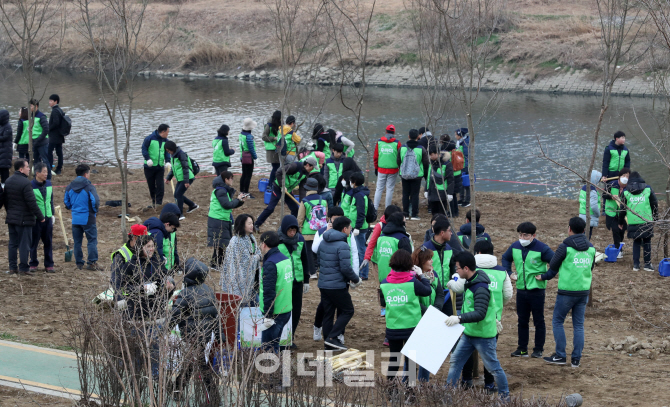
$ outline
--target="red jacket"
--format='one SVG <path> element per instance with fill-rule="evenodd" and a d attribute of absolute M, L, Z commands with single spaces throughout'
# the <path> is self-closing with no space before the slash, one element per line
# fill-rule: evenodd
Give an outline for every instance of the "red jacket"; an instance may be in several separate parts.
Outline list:
<path fill-rule="evenodd" d="M 386 134 L 376 143 L 374 153 L 374 166 L 378 173 L 387 174 L 395 174 L 399 172 L 399 168 L 389 169 L 379 168 L 378 163 L 379 155 L 378 150 L 378 146 L 380 142 L 390 143 L 397 142 L 397 143 L 398 154 L 400 154 L 401 147 L 401 143 L 399 143 L 393 134 Z"/>
<path fill-rule="evenodd" d="M 379 221 L 374 227 L 372 233 L 369 239 L 367 248 L 365 254 L 364 259 L 370 261 L 375 249 L 377 241 L 381 233 L 383 226 L 387 223 L 385 218 L 383 214 Z"/>

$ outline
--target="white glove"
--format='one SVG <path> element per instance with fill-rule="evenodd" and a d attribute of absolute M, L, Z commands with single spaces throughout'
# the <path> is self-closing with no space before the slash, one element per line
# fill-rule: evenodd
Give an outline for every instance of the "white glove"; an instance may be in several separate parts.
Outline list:
<path fill-rule="evenodd" d="M 510 280 L 513 281 L 517 281 L 518 277 L 517 273 L 512 273 L 510 276 Z"/>
<path fill-rule="evenodd" d="M 274 319 L 268 318 L 264 318 L 258 327 L 259 332 L 265 331 L 266 330 L 273 326 L 275 323 Z"/>
<path fill-rule="evenodd" d="M 453 315 L 448 317 L 447 318 L 445 321 L 445 325 L 449 327 L 454 326 L 460 323 L 460 319 L 457 315 Z"/>
<path fill-rule="evenodd" d="M 308 283 L 307 284 L 303 284 L 303 294 L 307 294 L 309 292 L 310 286 Z"/>
<path fill-rule="evenodd" d="M 359 269 L 362 269 L 369 265 L 369 260 L 365 259 L 364 260 L 360 265 Z"/>
<path fill-rule="evenodd" d="M 354 236 L 358 236 L 360 232 L 359 229 L 354 229 L 353 234 Z"/>
<path fill-rule="evenodd" d="M 127 301 L 125 300 L 121 300 L 116 302 L 116 307 L 117 309 L 122 311 L 126 309 L 127 309 Z"/>
<path fill-rule="evenodd" d="M 144 284 L 144 290 L 146 294 L 146 295 L 150 296 L 155 294 L 156 293 L 158 288 L 156 283 L 154 282 L 150 283 Z"/>
<path fill-rule="evenodd" d="M 424 192 L 424 196 L 427 200 L 428 198 L 428 194 L 429 196 L 428 192 Z"/>
<path fill-rule="evenodd" d="M 447 288 L 451 290 L 456 294 L 463 293 L 464 289 L 464 286 L 466 279 L 460 277 L 457 281 L 451 280 L 447 283 Z"/>
<path fill-rule="evenodd" d="M 358 282 L 354 283 L 352 280 L 349 284 L 351 288 L 356 288 L 362 284 L 362 279 L 359 278 Z"/>
<path fill-rule="evenodd" d="M 452 280 L 455 279 L 459 279 L 460 277 L 461 276 L 457 273 L 453 273 L 455 274 L 452 274 L 451 278 Z"/>
<path fill-rule="evenodd" d="M 501 322 L 502 321 L 496 321 L 497 329 L 497 333 L 500 334 L 501 334 L 503 330 L 503 326 Z"/>
<path fill-rule="evenodd" d="M 51 217 L 52 225 L 56 224 L 55 223 L 55 216 L 53 216 Z"/>
<path fill-rule="evenodd" d="M 153 162 L 150 158 L 148 161 L 147 159 L 147 165 L 148 167 L 152 167 L 153 166 Z"/>
<path fill-rule="evenodd" d="M 419 267 L 415 265 L 414 267 L 413 265 L 413 271 L 414 271 L 416 275 L 422 275 L 422 269 Z"/>
<path fill-rule="evenodd" d="M 452 202 L 453 200 L 453 195 L 448 195 L 448 202 Z"/>

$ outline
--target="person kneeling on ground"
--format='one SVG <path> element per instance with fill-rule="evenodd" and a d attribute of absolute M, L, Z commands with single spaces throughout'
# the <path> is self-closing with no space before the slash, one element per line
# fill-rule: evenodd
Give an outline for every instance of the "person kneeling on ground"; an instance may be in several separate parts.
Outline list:
<path fill-rule="evenodd" d="M 164 260 L 165 266 L 168 271 L 172 271 L 175 267 L 179 265 L 179 258 L 176 245 L 176 229 L 180 227 L 179 214 L 168 212 L 160 214 L 160 218 L 152 217 L 146 220 L 143 225 L 147 227 L 149 233 L 153 236 L 156 246 L 156 251 L 160 257 Z"/>

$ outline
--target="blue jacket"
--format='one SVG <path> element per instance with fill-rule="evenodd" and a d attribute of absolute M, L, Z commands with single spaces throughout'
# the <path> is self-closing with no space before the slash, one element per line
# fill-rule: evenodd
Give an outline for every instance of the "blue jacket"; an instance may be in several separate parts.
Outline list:
<path fill-rule="evenodd" d="M 66 189 L 64 197 L 64 203 L 67 209 L 72 211 L 72 225 L 92 225 L 96 223 L 96 216 L 99 209 L 100 201 L 96 189 L 88 179 L 82 176 L 79 176 L 70 183 Z"/>
<path fill-rule="evenodd" d="M 365 221 L 366 216 L 365 197 L 368 197 L 368 207 L 371 203 L 371 200 L 369 199 L 370 191 L 366 186 L 362 185 L 355 188 L 351 190 L 350 194 L 352 197 L 352 202 L 355 197 L 355 199 L 357 214 L 356 223 L 351 225 L 353 229 L 361 229 Z"/>
<path fill-rule="evenodd" d="M 342 289 L 346 288 L 349 281 L 358 282 L 359 278 L 354 271 L 352 267 L 351 260 L 352 255 L 349 243 L 347 241 L 347 236 L 343 233 L 333 229 L 325 231 L 323 239 L 319 246 L 318 252 L 320 264 L 320 271 L 318 281 L 318 288 L 323 289 Z"/>
<path fill-rule="evenodd" d="M 611 150 L 618 150 L 619 154 L 623 154 L 623 151 L 628 151 L 625 158 L 624 163 L 624 168 L 630 168 L 631 164 L 630 159 L 630 153 L 625 145 L 617 146 L 615 140 L 611 140 L 609 144 L 605 149 L 603 155 L 602 176 L 608 178 L 620 175 L 618 171 L 610 172 L 609 167 L 611 156 Z"/>
<path fill-rule="evenodd" d="M 281 243 L 285 245 L 289 253 L 293 253 L 297 248 L 297 244 L 301 242 L 303 243 L 300 255 L 300 258 L 303 270 L 303 284 L 309 284 L 310 275 L 313 270 L 312 257 L 311 253 L 308 252 L 304 237 L 300 232 L 301 228 L 298 224 L 296 217 L 289 214 L 282 219 L 281 225 L 277 233 L 279 235 Z M 292 239 L 287 236 L 288 230 L 291 228 L 297 228 L 298 231 Z M 295 274 L 296 270 L 294 268 L 294 283 L 295 281 Z"/>
<path fill-rule="evenodd" d="M 254 160 L 258 159 L 257 158 L 257 154 L 256 153 L 254 140 L 253 136 L 250 131 L 246 131 L 244 130 L 240 133 L 246 136 L 246 141 L 249 152 L 251 153 Z"/>
<path fill-rule="evenodd" d="M 525 259 L 529 251 L 533 250 L 534 251 L 541 252 L 541 259 L 543 262 L 550 263 L 554 253 L 552 249 L 549 246 L 535 238 L 529 245 L 525 247 L 521 245 L 519 241 L 513 243 L 502 256 L 502 267 L 511 275 L 512 271 L 513 257 L 513 249 L 518 249 L 522 250 L 522 258 Z"/>
<path fill-rule="evenodd" d="M 457 236 L 461 236 L 465 235 L 467 236 L 471 236 L 472 223 L 466 223 L 460 226 L 459 232 L 457 232 Z M 476 227 L 476 237 L 483 237 L 491 241 L 491 237 L 485 232 L 485 227 L 477 222 Z"/>
<path fill-rule="evenodd" d="M 52 185 L 51 181 L 47 180 L 43 183 L 39 183 L 36 179 L 32 179 L 31 183 L 33 190 L 39 190 L 43 197 L 43 199 L 46 199 L 46 188 L 48 187 L 52 187 Z M 52 216 L 55 216 L 54 199 L 53 200 L 54 197 L 52 193 L 50 205 L 51 207 Z"/>
<path fill-rule="evenodd" d="M 462 172 L 462 173 L 467 174 L 468 174 L 469 152 L 469 136 L 466 136 L 459 141 L 459 145 L 463 147 L 464 162 L 464 166 Z"/>
<path fill-rule="evenodd" d="M 152 140 L 155 140 L 159 142 L 159 146 L 165 143 L 168 139 L 164 139 L 158 134 L 158 130 L 156 130 L 145 138 L 142 144 L 142 154 L 145 160 L 149 160 L 150 158 L 149 154 L 148 149 Z M 170 155 L 165 150 L 164 159 L 164 163 L 158 163 L 154 163 L 154 166 L 161 166 L 165 163 L 170 162 Z"/>

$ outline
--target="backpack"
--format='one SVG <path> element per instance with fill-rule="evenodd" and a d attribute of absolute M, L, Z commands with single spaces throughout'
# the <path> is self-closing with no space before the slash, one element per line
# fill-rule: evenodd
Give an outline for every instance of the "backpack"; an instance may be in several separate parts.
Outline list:
<path fill-rule="evenodd" d="M 407 149 L 406 154 L 401 163 L 400 170 L 401 178 L 408 180 L 417 178 L 420 171 L 419 164 L 415 153 L 412 148 L 406 147 Z"/>
<path fill-rule="evenodd" d="M 195 177 L 200 171 L 200 167 L 198 163 L 193 159 L 189 156 L 189 159 L 192 167 L 192 171 Z"/>
<path fill-rule="evenodd" d="M 454 172 L 455 171 L 459 171 L 463 169 L 464 167 L 464 157 L 463 152 L 457 149 L 455 149 L 451 151 L 451 160 Z"/>
<path fill-rule="evenodd" d="M 62 136 L 66 136 L 70 134 L 72 125 L 72 121 L 70 117 L 67 115 L 65 115 L 63 111 L 59 108 L 61 111 L 62 116 L 63 120 L 62 120 L 60 125 L 60 129 L 59 129 Z"/>
<path fill-rule="evenodd" d="M 376 209 L 370 200 L 367 196 L 368 202 L 367 210 L 365 218 L 366 222 L 370 224 L 371 223 L 375 222 L 377 219 L 377 211 Z"/>
<path fill-rule="evenodd" d="M 462 235 L 463 239 L 462 240 L 462 244 L 465 249 L 469 249 L 470 248 L 471 240 L 471 235 Z M 487 240 L 486 236 L 478 235 L 476 237 L 476 242 L 483 241 Z"/>
<path fill-rule="evenodd" d="M 309 220 L 309 224 L 310 230 L 316 231 L 322 228 L 327 227 L 327 210 L 322 204 L 322 199 L 319 199 L 319 204 L 313 205 L 310 212 L 311 216 Z"/>

